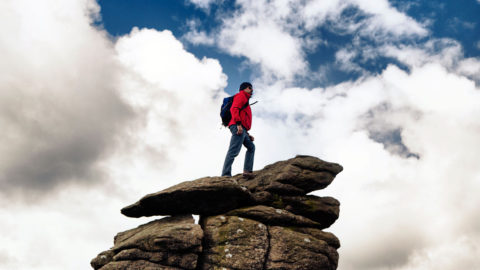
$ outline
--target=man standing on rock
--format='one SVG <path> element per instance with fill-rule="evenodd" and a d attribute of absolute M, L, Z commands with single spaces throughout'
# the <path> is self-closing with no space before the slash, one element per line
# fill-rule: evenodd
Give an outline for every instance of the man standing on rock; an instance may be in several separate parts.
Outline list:
<path fill-rule="evenodd" d="M 249 134 L 248 131 L 251 127 L 252 119 L 252 112 L 249 104 L 249 100 L 253 92 L 252 84 L 248 82 L 244 82 L 240 85 L 239 92 L 234 97 L 232 106 L 230 110 L 232 117 L 228 125 L 229 128 L 232 134 L 228 151 L 223 165 L 222 176 L 231 176 L 231 168 L 235 158 L 240 152 L 242 144 L 247 148 L 244 164 L 243 176 L 247 178 L 252 178 L 253 176 L 252 172 L 253 168 L 255 147 L 254 142 L 254 137 Z"/>

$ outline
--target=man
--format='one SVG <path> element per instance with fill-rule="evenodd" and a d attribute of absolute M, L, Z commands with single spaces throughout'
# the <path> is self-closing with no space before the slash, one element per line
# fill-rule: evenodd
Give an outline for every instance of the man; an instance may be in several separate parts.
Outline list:
<path fill-rule="evenodd" d="M 231 176 L 231 168 L 235 158 L 240 152 L 242 144 L 247 148 L 244 164 L 243 176 L 247 178 L 252 178 L 254 174 L 252 174 L 254 158 L 255 146 L 253 142 L 255 138 L 249 134 L 248 131 L 251 127 L 252 119 L 252 114 L 249 102 L 250 97 L 252 96 L 253 90 L 252 84 L 248 82 L 243 82 L 239 88 L 239 92 L 234 97 L 232 106 L 230 110 L 232 117 L 228 125 L 229 128 L 232 134 L 229 147 L 222 170 L 222 176 Z"/>

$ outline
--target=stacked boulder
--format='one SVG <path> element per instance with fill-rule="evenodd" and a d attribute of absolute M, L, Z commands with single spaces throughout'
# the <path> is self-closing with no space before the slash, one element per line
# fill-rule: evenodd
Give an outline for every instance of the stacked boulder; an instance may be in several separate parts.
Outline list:
<path fill-rule="evenodd" d="M 181 183 L 162 191 L 147 195 L 134 204 L 123 208 L 120 212 L 129 217 L 137 217 L 159 215 L 168 217 L 150 222 L 128 231 L 117 234 L 114 240 L 114 247 L 99 254 L 91 263 L 94 270 L 173 269 L 220 269 L 224 270 L 255 269 L 319 269 L 332 270 L 337 268 L 339 241 L 333 234 L 322 230 L 333 224 L 338 217 L 340 203 L 332 197 L 319 197 L 306 194 L 327 187 L 343 168 L 339 164 L 326 162 L 312 156 L 298 156 L 291 159 L 272 164 L 259 171 L 255 171 L 253 179 L 245 179 L 240 174 L 230 178 L 224 177 L 208 177 Z M 195 224 L 192 214 L 200 215 L 199 224 Z"/>

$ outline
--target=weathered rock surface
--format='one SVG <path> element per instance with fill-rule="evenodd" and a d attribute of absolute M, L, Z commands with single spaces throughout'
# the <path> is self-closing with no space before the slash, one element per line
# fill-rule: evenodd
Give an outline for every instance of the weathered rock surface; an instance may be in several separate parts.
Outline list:
<path fill-rule="evenodd" d="M 339 209 L 340 205 L 339 201 L 331 197 L 319 197 L 312 195 L 306 196 L 294 196 L 296 197 L 285 196 L 281 197 L 279 196 L 270 204 L 275 207 L 287 210 L 295 214 L 304 216 L 308 218 L 321 224 L 323 228 L 326 228 L 333 224 L 339 217 Z"/>
<path fill-rule="evenodd" d="M 320 223 L 322 228 L 327 228 L 335 222 L 339 218 L 340 203 L 335 199 L 331 197 L 319 197 L 314 195 L 300 196 L 284 196 L 263 191 L 252 194 L 257 205 L 265 205 L 280 209 L 283 209 L 295 214 L 303 216 Z"/>
<path fill-rule="evenodd" d="M 340 248 L 340 242 L 338 238 L 333 234 L 329 232 L 325 232 L 321 230 L 313 228 L 292 227 L 289 227 L 291 230 L 302 233 L 310 235 L 316 239 L 325 241 L 328 245 L 336 249 Z"/>
<path fill-rule="evenodd" d="M 269 227 L 270 239 L 270 250 L 265 269 L 303 269 L 301 270 L 318 269 L 333 270 L 337 268 L 338 262 L 338 254 L 335 248 L 328 245 L 328 243 L 322 240 L 316 238 L 311 235 L 297 232 L 288 228 L 275 226 Z"/>
<path fill-rule="evenodd" d="M 268 225 L 287 226 L 319 227 L 322 225 L 302 216 L 297 215 L 293 214 L 288 211 L 280 209 L 276 209 L 268 206 L 258 205 L 258 206 L 236 209 L 225 214 L 231 216 L 235 216 L 253 219 L 261 222 Z"/>
<path fill-rule="evenodd" d="M 145 267 L 158 267 L 153 269 L 174 269 L 164 267 L 175 267 L 183 269 L 195 269 L 196 267 L 198 256 L 202 251 L 203 230 L 198 224 L 194 224 L 194 219 L 190 216 L 176 216 L 153 221 L 134 229 L 119 233 L 115 238 L 113 247 L 108 251 L 100 253 L 91 263 L 94 269 L 124 269 L 120 267 L 131 267 L 126 269 L 137 269 L 132 267 L 137 267 L 138 261 L 146 261 L 140 263 Z M 115 266 L 120 268 L 111 268 Z"/>
<path fill-rule="evenodd" d="M 326 162 L 314 157 L 306 156 L 298 156 L 295 158 L 274 163 L 257 172 L 255 178 L 251 180 L 240 179 L 240 184 L 244 185 L 253 193 L 265 191 L 276 194 L 287 195 L 304 195 L 312 191 L 322 189 L 328 186 L 333 180 L 337 174 L 344 169 L 339 164 Z"/>
<path fill-rule="evenodd" d="M 199 269 L 213 269 L 217 268 L 238 269 L 263 269 L 264 264 L 268 248 L 268 236 L 267 227 L 259 222 L 244 218 L 232 216 L 223 216 L 208 217 L 202 220 L 202 227 L 205 233 L 203 258 L 201 258 L 202 263 Z"/>
<path fill-rule="evenodd" d="M 332 233 L 321 231 L 331 225 L 338 219 L 340 203 L 332 197 L 320 197 L 306 194 L 312 191 L 327 187 L 342 169 L 340 165 L 323 161 L 317 158 L 308 156 L 298 156 L 291 159 L 274 163 L 254 173 L 254 179 L 244 179 L 240 174 L 231 178 L 223 177 L 208 177 L 182 183 L 162 191 L 144 196 L 137 202 L 120 210 L 125 216 L 134 217 L 161 215 L 173 215 L 118 234 L 111 249 L 101 253 L 91 262 L 92 268 L 101 270 L 120 269 L 130 270 L 137 269 L 219 269 L 223 270 L 258 269 L 309 269 L 332 270 L 337 268 L 339 241 Z M 200 224 L 194 224 L 191 214 L 200 214 Z"/>

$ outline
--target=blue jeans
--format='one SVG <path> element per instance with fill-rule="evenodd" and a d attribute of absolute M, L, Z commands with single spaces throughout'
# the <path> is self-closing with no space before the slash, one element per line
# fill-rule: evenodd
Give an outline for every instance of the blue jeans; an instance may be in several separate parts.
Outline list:
<path fill-rule="evenodd" d="M 252 172 L 254 159 L 255 146 L 251 140 L 244 127 L 242 134 L 238 135 L 237 132 L 237 125 L 230 125 L 229 128 L 232 134 L 231 140 L 230 141 L 230 145 L 224 163 L 222 172 L 222 176 L 231 176 L 231 168 L 235 158 L 239 153 L 241 149 L 242 144 L 248 149 L 245 156 L 244 167 L 244 171 L 248 172 Z"/>

